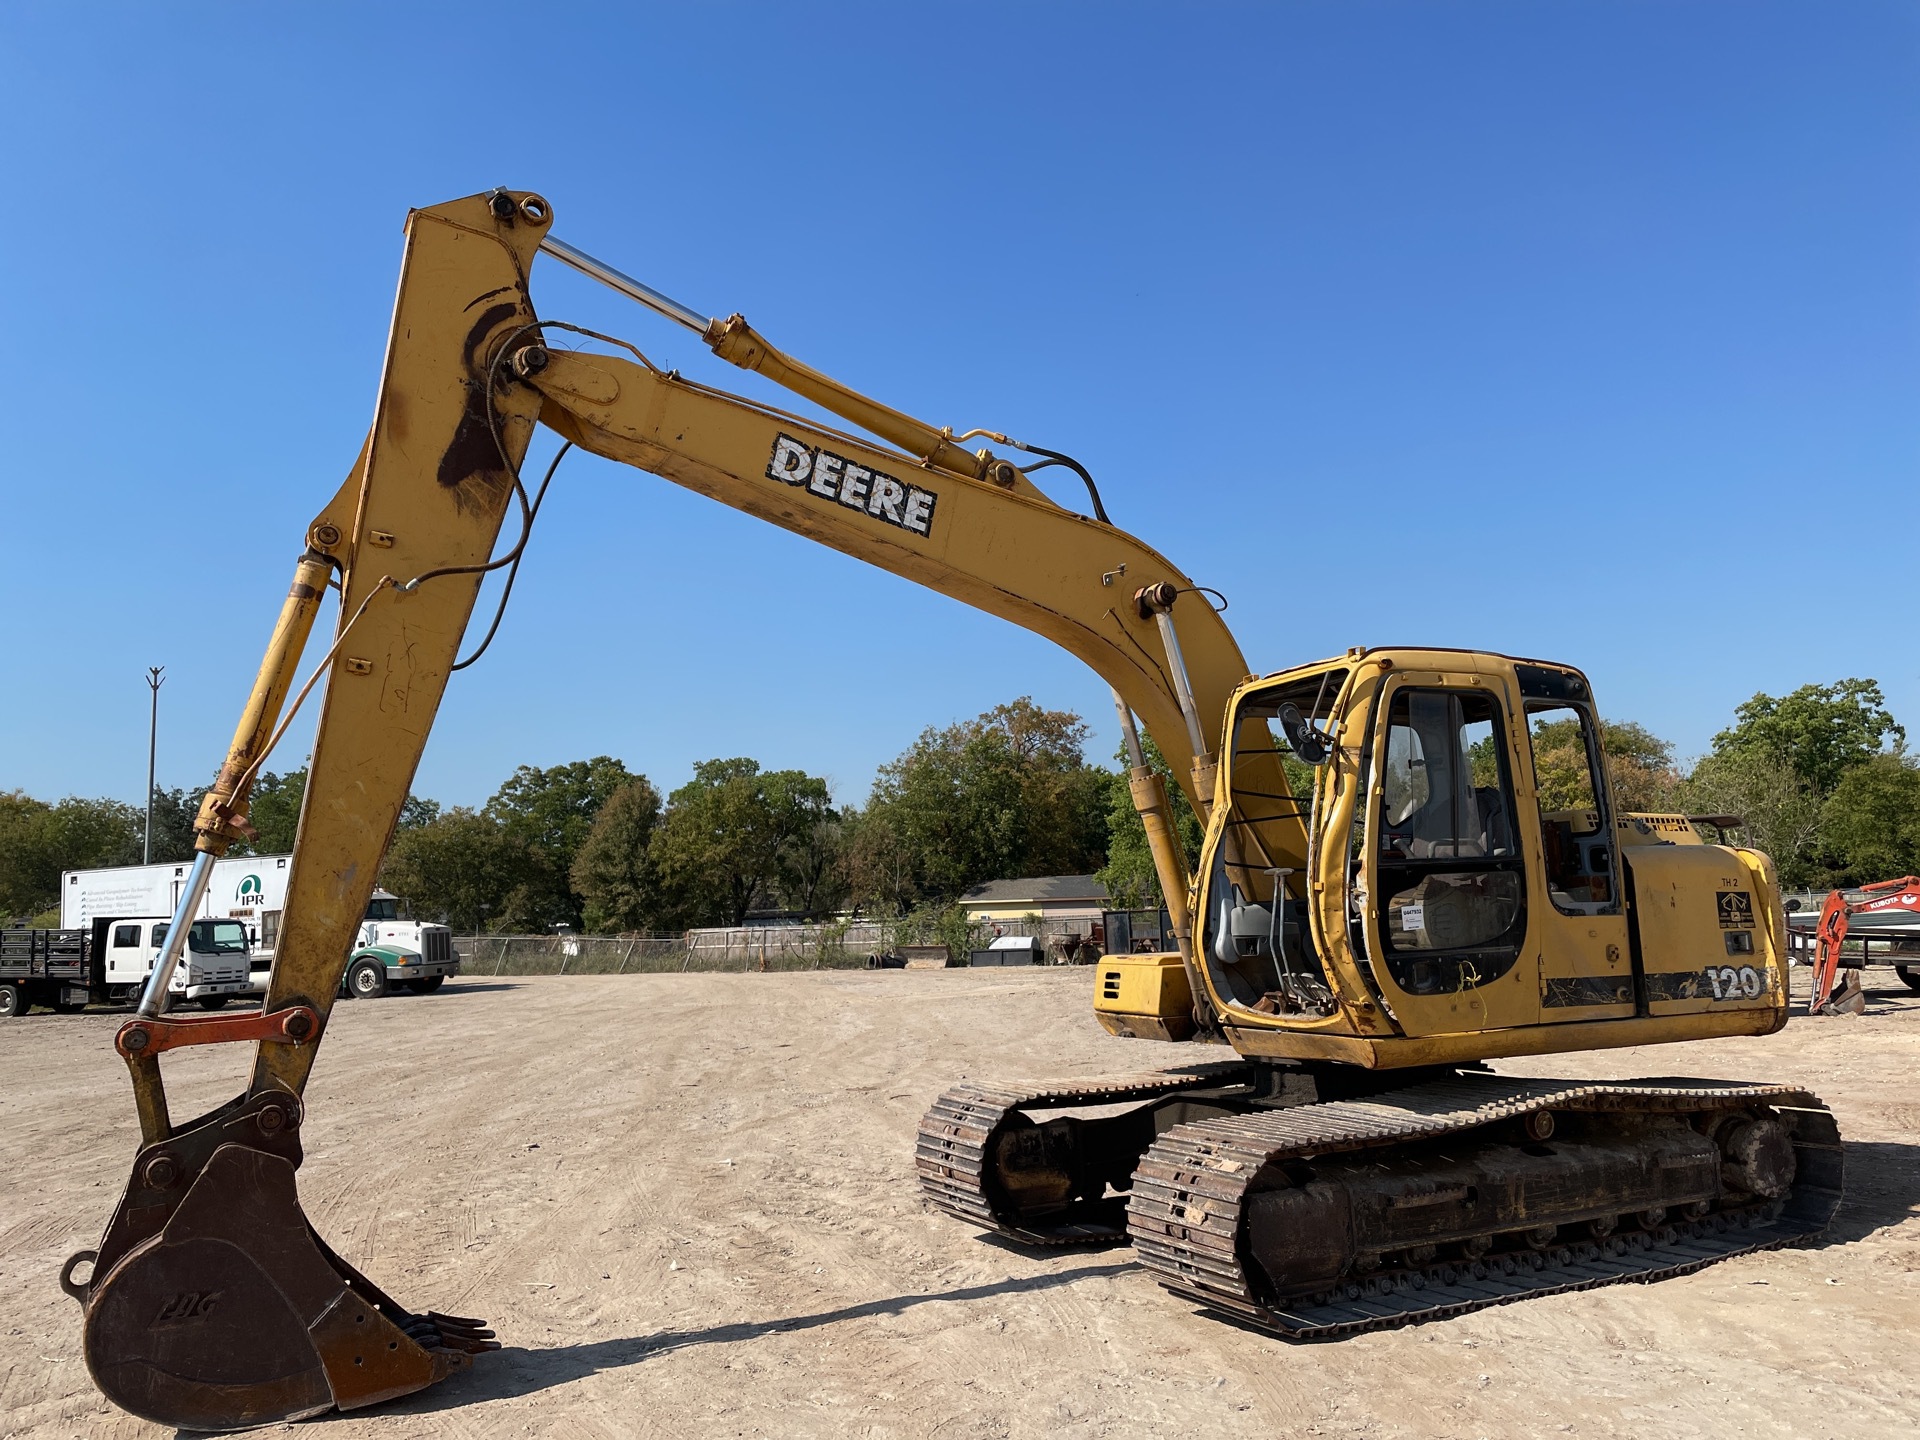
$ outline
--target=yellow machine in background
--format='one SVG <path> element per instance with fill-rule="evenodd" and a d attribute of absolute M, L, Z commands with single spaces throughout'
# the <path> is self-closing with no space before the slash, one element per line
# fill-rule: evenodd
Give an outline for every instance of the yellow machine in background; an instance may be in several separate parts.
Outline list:
<path fill-rule="evenodd" d="M 196 908 L 213 859 L 244 833 L 250 784 L 274 741 L 319 604 L 337 588 L 340 614 L 316 672 L 324 694 L 271 985 L 259 1015 L 163 1017 L 171 950 L 115 1042 L 132 1075 L 144 1142 L 99 1248 L 70 1260 L 61 1282 L 84 1306 L 88 1367 L 116 1404 L 163 1423 L 216 1431 L 375 1402 L 429 1385 L 495 1344 L 480 1321 L 404 1309 L 332 1252 L 306 1222 L 296 1195 L 303 1093 L 353 941 L 487 571 L 516 562 L 534 513 L 519 470 L 535 425 L 1053 638 L 1111 682 L 1133 761 L 1131 782 L 1173 920 L 1179 954 L 1107 957 L 1096 967 L 1096 1016 L 1113 1034 L 1225 1042 L 1238 1058 L 1040 1086 L 963 1085 L 937 1101 L 920 1128 L 916 1163 L 932 1203 L 1026 1243 L 1132 1241 L 1169 1288 L 1283 1335 L 1321 1335 L 1623 1278 L 1650 1278 L 1817 1232 L 1838 1201 L 1840 1150 L 1830 1115 L 1803 1091 L 1699 1081 L 1608 1084 L 1500 1079 L 1478 1064 L 1494 1057 L 1773 1031 L 1786 1018 L 1785 934 L 1777 887 L 1765 856 L 1701 843 L 1684 822 L 1615 813 L 1588 683 L 1567 666 L 1450 649 L 1368 649 L 1257 679 L 1216 612 L 1169 561 L 1109 522 L 1091 478 L 1068 457 L 986 432 L 939 430 L 851 391 L 776 350 L 738 316 L 712 321 L 554 238 L 544 198 L 499 191 L 413 212 L 377 409 L 363 453 L 315 520 L 232 750 L 202 809 L 182 914 Z M 695 383 L 613 340 L 617 355 L 558 347 L 607 338 L 535 314 L 528 276 L 543 251 L 700 334 L 720 357 L 762 374 L 867 432 L 857 436 Z M 249 1088 L 226 1107 L 176 1127 L 168 1113 L 158 1054 L 220 1040 L 257 1044 Z M 1568 722 L 1585 738 L 1588 804 L 1542 811 L 1531 730 Z M 1165 786 L 1144 761 L 1135 718 L 1145 723 L 1207 827 L 1195 874 L 1175 842 Z M 1051 500 L 1030 476 L 1058 464 L 1086 480 L 1091 517 Z M 962 448 L 977 435 L 1036 461 Z M 519 539 L 491 559 L 509 513 Z"/>

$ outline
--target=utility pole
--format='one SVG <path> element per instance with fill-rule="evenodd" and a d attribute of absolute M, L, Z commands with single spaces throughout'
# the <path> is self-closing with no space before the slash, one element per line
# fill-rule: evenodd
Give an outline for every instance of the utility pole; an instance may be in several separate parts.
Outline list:
<path fill-rule="evenodd" d="M 143 863 L 151 863 L 153 831 L 153 801 L 155 778 L 155 764 L 157 741 L 157 707 L 159 690 L 164 681 L 164 667 L 149 667 L 147 681 L 152 693 L 150 720 L 149 766 L 147 780 L 145 838 L 143 852 Z"/>

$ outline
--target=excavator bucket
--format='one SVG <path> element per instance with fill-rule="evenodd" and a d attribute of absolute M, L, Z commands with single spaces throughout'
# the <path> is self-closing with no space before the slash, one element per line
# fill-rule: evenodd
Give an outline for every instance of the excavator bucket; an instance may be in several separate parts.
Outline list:
<path fill-rule="evenodd" d="M 473 1354 L 499 1347 L 479 1320 L 404 1310 L 332 1251 L 307 1222 L 296 1193 L 301 1103 L 291 1094 L 271 1092 L 236 1101 L 142 1151 L 98 1252 L 83 1252 L 67 1262 L 61 1285 L 85 1306 L 84 1353 L 90 1373 L 107 1398 L 135 1415 L 186 1430 L 228 1431 L 376 1403 L 424 1388 L 470 1365 Z M 73 1272 L 91 1261 L 92 1276 L 76 1284 Z"/>

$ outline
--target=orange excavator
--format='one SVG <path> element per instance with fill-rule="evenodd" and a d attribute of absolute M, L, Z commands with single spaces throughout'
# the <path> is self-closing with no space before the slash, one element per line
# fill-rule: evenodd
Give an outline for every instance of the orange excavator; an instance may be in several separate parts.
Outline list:
<path fill-rule="evenodd" d="M 1808 1007 L 1808 1014 L 1859 1013 L 1865 1006 L 1864 992 L 1855 972 L 1847 972 L 1851 979 L 1836 992 L 1843 949 L 1854 917 L 1869 918 L 1869 925 L 1878 928 L 1889 924 L 1920 925 L 1920 877 L 1908 876 L 1863 886 L 1854 900 L 1841 890 L 1831 891 L 1823 904 L 1816 927 L 1812 990 Z M 1920 968 L 1897 964 L 1896 971 L 1911 988 L 1920 989 Z"/>
<path fill-rule="evenodd" d="M 922 1121 L 915 1157 L 927 1200 L 973 1225 L 1034 1245 L 1130 1242 L 1163 1285 L 1212 1312 L 1285 1336 L 1330 1335 L 1620 1280 L 1651 1279 L 1819 1233 L 1841 1193 L 1840 1140 L 1827 1108 L 1795 1086 L 1666 1078 L 1617 1083 L 1505 1078 L 1488 1060 L 1776 1031 L 1787 1019 L 1785 919 L 1772 863 L 1756 850 L 1708 843 L 1685 817 L 1627 814 L 1611 792 L 1591 685 L 1572 665 L 1468 649 L 1377 646 L 1258 675 L 1196 581 L 1110 520 L 1090 474 L 1064 454 L 990 431 L 937 428 L 859 394 L 779 351 L 738 315 L 715 321 L 555 237 L 544 197 L 504 189 L 413 212 L 372 429 L 343 484 L 315 516 L 228 757 L 201 809 L 180 915 L 196 914 L 213 860 L 245 833 L 252 780 L 304 699 L 322 697 L 274 967 L 259 1013 L 179 1018 L 162 1007 L 184 922 L 115 1043 L 131 1077 L 142 1142 L 98 1248 L 70 1258 L 60 1283 L 84 1308 L 85 1359 L 99 1388 L 128 1411 L 188 1430 L 225 1430 L 370 1404 L 432 1385 L 496 1345 L 480 1320 L 405 1307 L 342 1259 L 308 1223 L 296 1194 L 307 1085 L 369 897 L 487 575 L 516 565 L 539 504 L 520 474 L 536 426 L 1054 639 L 1110 682 L 1131 760 L 1131 786 L 1171 917 L 1172 950 L 1104 957 L 1095 967 L 1095 1018 L 1113 1034 L 1184 1045 L 1202 1060 L 1124 1076 L 957 1086 Z M 698 384 L 625 342 L 536 313 L 529 277 L 542 254 L 592 276 L 849 425 L 853 431 Z M 244 1091 L 207 1115 L 174 1121 L 159 1066 L 167 1051 L 224 1042 L 255 1047 Z M 1431 612 L 1469 619 L 1502 596 L 1411 547 L 1393 558 L 1395 591 L 1449 596 Z M 1290 543 L 1352 554 L 1347 593 L 1382 585 L 1380 541 L 1361 516 L 1317 515 Z M 1544 801 L 1532 737 L 1579 735 L 1586 785 L 1573 807 Z M 1142 723 L 1207 829 L 1195 869 L 1175 840 L 1167 788 L 1143 757 Z M 1248 575 L 1285 575 L 1290 553 L 1234 527 L 1229 500 L 1200 495 Z M 339 610 L 323 655 L 298 690 L 300 657 L 323 602 L 337 592 Z M 1054 499 L 1032 478 L 1052 466 L 1078 474 L 1089 514 Z"/>

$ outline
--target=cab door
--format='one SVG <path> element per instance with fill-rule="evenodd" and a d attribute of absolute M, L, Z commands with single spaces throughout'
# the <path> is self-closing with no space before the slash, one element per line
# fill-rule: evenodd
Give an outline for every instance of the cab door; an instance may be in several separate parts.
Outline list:
<path fill-rule="evenodd" d="M 117 985 L 137 984 L 144 980 L 151 968 L 149 950 L 145 942 L 146 927 L 142 921 L 113 922 L 107 929 L 105 973 L 107 983 Z"/>
<path fill-rule="evenodd" d="M 156 967 L 164 950 L 170 921 L 155 921 L 148 926 L 147 947 L 143 960 L 144 967 L 142 979 Z M 193 952 L 190 944 L 182 954 L 170 983 L 170 990 L 177 992 L 185 990 L 193 968 Z M 190 925 L 189 936 L 193 932 Z"/>
<path fill-rule="evenodd" d="M 1398 1025 L 1408 1035 L 1450 1034 L 1530 1024 L 1538 1017 L 1538 998 L 1528 942 L 1531 880 L 1516 818 L 1513 718 L 1500 681 L 1464 654 L 1460 671 L 1399 670 L 1379 694 L 1370 739 L 1366 829 L 1354 907 L 1363 917 L 1369 968 Z"/>
<path fill-rule="evenodd" d="M 1632 1017 L 1636 1012 L 1636 981 L 1603 747 L 1587 681 L 1577 672 L 1554 666 L 1515 664 L 1515 681 L 1522 703 L 1527 738 L 1522 762 L 1528 794 L 1520 807 L 1535 881 L 1534 943 L 1538 956 L 1542 1022 L 1553 1023 Z"/>

